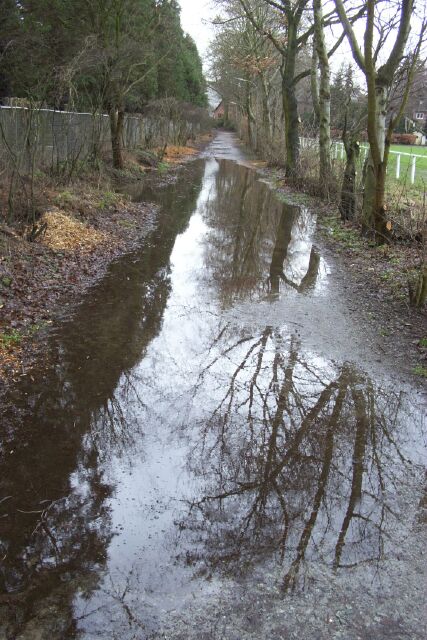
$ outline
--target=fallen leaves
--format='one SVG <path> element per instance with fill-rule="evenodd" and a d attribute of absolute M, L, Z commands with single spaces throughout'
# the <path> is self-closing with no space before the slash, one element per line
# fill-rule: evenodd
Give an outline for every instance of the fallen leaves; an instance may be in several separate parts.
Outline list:
<path fill-rule="evenodd" d="M 101 244 L 108 242 L 109 238 L 108 234 L 91 227 L 59 210 L 53 210 L 43 214 L 41 221 L 47 223 L 47 229 L 38 242 L 56 251 L 74 251 L 78 250 L 87 251 L 91 251 Z"/>
<path fill-rule="evenodd" d="M 163 161 L 168 163 L 173 164 L 181 162 L 183 158 L 191 157 L 197 154 L 198 150 L 192 147 L 186 146 L 182 146 L 168 145 L 166 148 L 165 153 L 163 157 Z"/>
<path fill-rule="evenodd" d="M 51 323 L 55 313 L 67 303 L 72 303 L 90 286 L 103 276 L 112 260 L 140 246 L 149 229 L 153 228 L 155 205 L 129 202 L 129 197 L 112 190 L 111 182 L 117 180 L 116 172 L 108 168 L 102 174 L 97 170 L 79 177 L 65 189 L 46 179 L 37 184 L 39 209 L 46 210 L 38 222 L 47 224 L 47 230 L 33 242 L 27 242 L 21 234 L 24 230 L 8 228 L 0 218 L 0 333 L 10 337 L 16 329 L 23 339 L 19 342 L 9 339 L 0 351 L 0 381 L 9 381 L 25 374 L 32 364 L 45 358 L 41 328 Z M 198 147 L 168 145 L 164 162 L 172 164 L 183 163 L 200 152 Z M 130 155 L 128 177 L 141 179 L 141 168 L 136 158 Z M 212 139 L 210 134 L 199 139 L 201 145 Z"/>
<path fill-rule="evenodd" d="M 0 379 L 4 382 L 13 380 L 29 367 L 35 358 L 40 359 L 37 346 L 41 339 L 33 340 L 37 335 L 41 335 L 39 329 L 49 324 L 56 311 L 67 302 L 71 302 L 104 274 L 110 262 L 116 257 L 139 246 L 147 225 L 151 228 L 152 213 L 156 207 L 139 203 L 130 203 L 125 196 L 108 200 L 108 208 L 101 208 L 90 190 L 83 193 L 80 184 L 73 196 L 74 203 L 78 196 L 85 207 L 83 215 L 74 208 L 67 212 L 55 206 L 40 217 L 48 226 L 45 234 L 32 243 L 17 235 L 13 238 L 0 235 L 0 335 L 5 336 L 0 345 Z M 19 334 L 23 338 L 19 341 L 9 338 Z"/>

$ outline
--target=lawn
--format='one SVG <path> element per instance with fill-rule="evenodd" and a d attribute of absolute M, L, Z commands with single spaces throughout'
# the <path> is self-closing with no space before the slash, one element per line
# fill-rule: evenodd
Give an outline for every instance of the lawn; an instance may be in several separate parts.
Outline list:
<path fill-rule="evenodd" d="M 411 159 L 409 155 L 402 154 L 412 154 L 416 156 L 424 156 L 421 158 L 416 158 L 415 187 L 422 187 L 427 186 L 427 146 L 421 146 L 397 145 L 391 145 L 391 152 L 401 152 L 400 169 L 400 175 L 399 182 L 405 182 L 410 186 L 410 165 Z M 396 181 L 396 171 L 397 153 L 390 153 L 388 163 L 388 180 Z M 361 154 L 363 161 L 363 151 Z"/>
<path fill-rule="evenodd" d="M 408 153 L 416 155 L 420 155 L 427 156 L 427 146 L 421 146 L 417 145 L 413 146 L 405 145 L 399 145 L 393 144 L 391 146 L 391 150 L 400 152 L 404 153 Z"/>

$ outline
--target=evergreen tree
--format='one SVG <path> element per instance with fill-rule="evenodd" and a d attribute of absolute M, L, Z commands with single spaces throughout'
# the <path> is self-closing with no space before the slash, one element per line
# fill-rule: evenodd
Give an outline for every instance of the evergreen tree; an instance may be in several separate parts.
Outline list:
<path fill-rule="evenodd" d="M 335 74 L 331 86 L 331 125 L 334 129 L 343 130 L 346 117 L 347 119 L 347 125 L 349 128 L 360 119 L 362 112 L 366 111 L 366 99 L 357 83 L 353 66 L 349 63 L 347 64 L 343 63 Z"/>
<path fill-rule="evenodd" d="M 188 101 L 201 107 L 207 107 L 207 87 L 203 72 L 202 63 L 194 40 L 186 33 L 183 42 L 183 58 L 187 96 Z"/>
<path fill-rule="evenodd" d="M 175 0 L 24 0 L 18 3 L 13 0 L 3 0 L 0 22 L 0 94 L 35 98 L 53 106 L 87 109 L 108 107 L 112 99 L 111 92 L 120 92 L 124 110 L 138 111 L 150 100 L 167 96 L 205 107 L 207 103 L 206 88 L 200 59 L 195 43 L 183 32 L 180 22 L 180 6 Z"/>
<path fill-rule="evenodd" d="M 10 96 L 14 71 L 14 60 L 12 52 L 12 45 L 18 34 L 20 29 L 19 14 L 16 2 L 13 0 L 2 0 L 1 4 L 0 23 L 0 103 L 4 97 Z"/>
<path fill-rule="evenodd" d="M 176 0 L 162 0 L 158 6 L 160 26 L 156 40 L 157 57 L 160 61 L 157 69 L 158 97 L 174 97 L 181 101 L 190 102 L 199 106 L 207 106 L 206 85 L 203 75 L 202 64 L 195 43 L 189 35 L 185 35 L 180 24 L 180 7 Z"/>

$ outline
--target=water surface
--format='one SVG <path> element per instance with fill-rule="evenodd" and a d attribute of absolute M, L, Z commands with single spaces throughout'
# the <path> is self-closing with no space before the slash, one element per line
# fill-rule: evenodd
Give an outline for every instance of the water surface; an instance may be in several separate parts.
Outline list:
<path fill-rule="evenodd" d="M 313 241 L 316 219 L 307 209 L 283 203 L 250 167 L 238 163 L 243 157 L 228 135 L 222 134 L 201 159 L 187 166 L 172 185 L 146 185 L 139 197 L 160 204 L 158 224 L 143 249 L 114 263 L 105 278 L 84 298 L 72 316 L 58 325 L 49 344 L 53 366 L 23 380 L 13 393 L 14 408 L 3 409 L 0 496 L 0 637 L 11 638 L 282 638 L 422 638 L 422 555 L 425 442 L 425 414 L 420 399 L 382 366 L 381 375 L 368 366 L 364 335 L 351 324 L 343 301 L 330 282 L 331 266 Z"/>

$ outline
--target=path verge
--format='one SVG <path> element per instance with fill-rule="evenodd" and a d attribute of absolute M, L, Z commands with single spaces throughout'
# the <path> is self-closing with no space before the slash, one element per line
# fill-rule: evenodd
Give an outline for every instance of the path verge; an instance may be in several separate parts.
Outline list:
<path fill-rule="evenodd" d="M 145 237 L 155 224 L 157 207 L 150 203 L 133 202 L 125 194 L 127 181 L 142 182 L 147 172 L 158 171 L 160 180 L 165 180 L 182 165 L 195 158 L 211 138 L 205 135 L 189 147 L 169 147 L 157 168 L 140 166 L 135 157 L 129 157 L 127 170 L 121 175 L 107 167 L 103 172 L 92 171 L 65 185 L 45 178 L 38 186 L 44 203 L 37 224 L 40 234 L 32 243 L 26 239 L 28 229 L 9 226 L 0 221 L 0 393 L 21 376 L 27 373 L 35 363 L 43 358 L 43 344 L 50 326 L 65 306 L 74 304 L 87 289 L 103 276 L 112 261 L 143 245 Z"/>
<path fill-rule="evenodd" d="M 427 377 L 427 315 L 425 309 L 417 309 L 409 305 L 408 282 L 416 270 L 420 257 L 420 247 L 415 243 L 399 243 L 378 247 L 361 235 L 360 229 L 356 223 L 342 223 L 336 206 L 321 199 L 292 189 L 285 181 L 281 171 L 264 167 L 259 170 L 270 181 L 282 200 L 309 207 L 317 216 L 317 242 L 321 243 L 323 250 L 332 257 L 336 265 L 333 276 L 339 282 L 350 309 L 354 308 L 359 322 L 377 336 L 383 351 L 396 360 L 400 369 L 420 384 L 424 384 Z"/>

